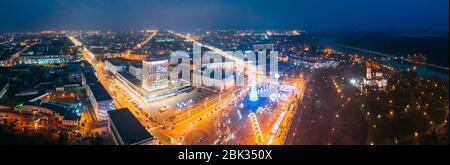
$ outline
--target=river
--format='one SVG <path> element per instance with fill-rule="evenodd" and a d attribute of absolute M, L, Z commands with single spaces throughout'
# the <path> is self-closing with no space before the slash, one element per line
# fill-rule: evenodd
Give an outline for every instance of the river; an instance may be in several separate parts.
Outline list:
<path fill-rule="evenodd" d="M 324 39 L 319 40 L 319 44 L 332 48 L 332 49 L 347 53 L 356 53 L 362 55 L 366 57 L 376 58 L 377 59 L 383 58 L 386 60 L 383 60 L 384 64 L 388 65 L 396 69 L 406 71 L 415 71 L 417 75 L 425 77 L 433 77 L 448 81 L 449 79 L 449 72 L 448 67 L 444 67 L 431 64 L 422 65 L 418 65 L 415 70 L 411 70 L 411 63 L 403 59 L 399 56 L 395 55 L 385 54 L 378 52 L 362 49 L 364 48 L 356 48 L 348 46 L 338 44 L 335 39 Z"/>

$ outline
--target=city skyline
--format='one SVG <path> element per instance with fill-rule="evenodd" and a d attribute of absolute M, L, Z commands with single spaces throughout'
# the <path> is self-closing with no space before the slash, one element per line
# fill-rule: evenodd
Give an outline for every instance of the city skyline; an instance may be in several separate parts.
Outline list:
<path fill-rule="evenodd" d="M 28 1 L 4 1 L 0 13 L 0 21 L 5 22 L 0 28 L 0 32 L 12 32 L 54 30 L 134 30 L 149 27 L 153 28 L 182 30 L 207 29 L 301 29 L 312 31 L 347 31 L 370 32 L 396 32 L 419 33 L 448 33 L 448 0 L 427 1 L 423 0 L 373 1 L 363 1 L 349 0 L 344 3 L 340 1 L 293 1 L 289 0 L 275 1 L 268 0 L 258 1 L 253 0 L 243 1 L 212 1 L 196 0 L 187 2 L 175 0 L 163 1 L 152 0 L 148 1 L 140 0 L 127 1 L 117 0 L 70 1 L 52 0 Z"/>

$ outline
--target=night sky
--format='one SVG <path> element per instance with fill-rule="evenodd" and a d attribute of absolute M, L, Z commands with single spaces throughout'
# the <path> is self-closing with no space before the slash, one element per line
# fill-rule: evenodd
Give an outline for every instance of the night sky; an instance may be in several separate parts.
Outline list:
<path fill-rule="evenodd" d="M 45 30 L 126 30 L 148 28 L 165 28 L 179 30 L 208 29 L 297 29 L 331 31 L 359 31 L 412 32 L 443 32 L 448 33 L 449 25 L 449 0 L 0 0 L 0 32 L 34 31 Z"/>

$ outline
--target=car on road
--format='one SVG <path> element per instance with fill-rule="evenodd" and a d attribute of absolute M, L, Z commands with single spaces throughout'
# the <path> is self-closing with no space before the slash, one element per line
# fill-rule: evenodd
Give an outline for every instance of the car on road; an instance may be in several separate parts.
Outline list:
<path fill-rule="evenodd" d="M 160 109 L 159 107 L 159 111 L 162 113 L 168 110 L 169 107 L 167 105 L 163 105 Z"/>
<path fill-rule="evenodd" d="M 150 121 L 155 122 L 156 121 L 155 118 L 151 117 L 149 117 Z"/>

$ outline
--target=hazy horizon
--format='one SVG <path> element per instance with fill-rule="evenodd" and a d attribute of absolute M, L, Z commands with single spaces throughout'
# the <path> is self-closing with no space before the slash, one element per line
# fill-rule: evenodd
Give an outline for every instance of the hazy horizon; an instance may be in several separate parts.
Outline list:
<path fill-rule="evenodd" d="M 0 32 L 17 32 L 51 30 L 134 30 L 148 28 L 183 30 L 208 29 L 251 29 L 260 30 L 269 29 L 286 30 L 295 29 L 337 32 L 394 32 L 417 33 L 448 33 L 448 6 L 449 0 L 376 0 L 371 1 L 349 0 L 344 1 L 338 0 L 322 0 L 306 1 L 284 0 L 247 0 L 243 1 L 235 0 L 218 0 L 214 1 L 202 0 L 191 0 L 187 1 L 177 0 L 53 0 L 36 0 L 32 1 L 24 0 L 1 0 L 2 7 L 0 11 Z"/>

